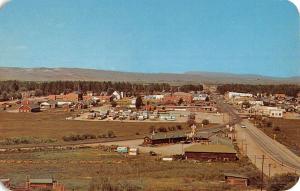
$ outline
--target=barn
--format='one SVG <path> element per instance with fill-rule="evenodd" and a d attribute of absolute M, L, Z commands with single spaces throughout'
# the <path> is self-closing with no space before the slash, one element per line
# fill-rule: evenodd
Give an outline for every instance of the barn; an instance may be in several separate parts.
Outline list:
<path fill-rule="evenodd" d="M 24 104 L 26 105 L 21 105 L 19 108 L 19 112 L 39 112 L 40 110 L 40 106 L 37 104 Z"/>
<path fill-rule="evenodd" d="M 191 160 L 195 160 L 206 161 L 210 160 L 211 161 L 232 161 L 237 160 L 237 153 L 235 149 L 231 146 L 227 145 L 215 144 L 207 144 L 209 145 L 201 144 L 195 144 L 185 149 L 185 155 L 186 159 Z"/>
<path fill-rule="evenodd" d="M 226 184 L 234 186 L 245 187 L 247 187 L 249 183 L 249 178 L 246 176 L 237 174 L 229 173 L 224 173 L 225 180 Z"/>

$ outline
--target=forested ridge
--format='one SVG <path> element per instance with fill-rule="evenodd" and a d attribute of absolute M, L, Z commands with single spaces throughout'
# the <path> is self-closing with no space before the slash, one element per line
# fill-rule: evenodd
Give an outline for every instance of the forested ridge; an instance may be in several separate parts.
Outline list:
<path fill-rule="evenodd" d="M 194 91 L 199 91 L 203 90 L 203 86 L 201 84 L 197 85 L 192 85 L 172 86 L 167 83 L 149 83 L 145 84 L 139 83 L 121 82 L 117 82 L 103 81 L 102 82 L 96 81 L 53 81 L 45 82 L 23 81 L 14 81 L 0 81 L 0 101 L 4 101 L 13 98 L 21 98 L 21 92 L 28 91 L 33 91 L 35 96 L 46 96 L 51 94 L 55 94 L 68 93 L 75 91 L 80 91 L 84 93 L 88 91 L 99 93 L 104 92 L 102 91 L 113 93 L 111 92 L 115 90 L 124 92 L 130 95 L 134 95 L 143 92 L 147 94 L 151 94 L 157 92 L 168 92 L 181 91 L 185 92 Z"/>

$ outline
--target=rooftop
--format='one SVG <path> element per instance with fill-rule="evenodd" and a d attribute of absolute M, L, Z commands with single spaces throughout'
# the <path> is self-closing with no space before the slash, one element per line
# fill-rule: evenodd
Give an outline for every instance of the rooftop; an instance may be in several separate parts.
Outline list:
<path fill-rule="evenodd" d="M 231 147 L 226 145 L 216 144 L 205 145 L 201 144 L 195 144 L 185 149 L 185 152 L 197 152 L 214 153 L 231 153 L 235 154 L 237 153 L 235 149 Z"/>
<path fill-rule="evenodd" d="M 29 179 L 29 182 L 32 184 L 51 184 L 55 181 L 52 179 Z"/>

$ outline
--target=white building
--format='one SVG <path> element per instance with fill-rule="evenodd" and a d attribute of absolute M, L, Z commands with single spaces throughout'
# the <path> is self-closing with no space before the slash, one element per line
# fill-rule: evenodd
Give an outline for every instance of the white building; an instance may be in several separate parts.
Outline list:
<path fill-rule="evenodd" d="M 193 95 L 193 101 L 204 101 L 208 98 L 208 94 L 197 94 Z"/>
<path fill-rule="evenodd" d="M 281 109 L 272 109 L 274 110 L 270 110 L 270 112 L 269 117 L 280 118 L 284 117 L 283 116 L 283 110 Z"/>
<path fill-rule="evenodd" d="M 283 109 L 282 109 L 275 107 L 259 106 L 260 107 L 256 107 L 256 111 L 257 113 L 268 117 L 281 118 L 283 117 L 283 114 L 285 110 Z"/>
<path fill-rule="evenodd" d="M 118 91 L 114 91 L 112 94 L 116 100 L 119 100 L 123 98 L 123 92 L 119 93 Z"/>
<path fill-rule="evenodd" d="M 249 93 L 245 93 L 233 92 L 228 92 L 228 97 L 229 99 L 243 97 L 253 97 L 253 95 Z"/>
<path fill-rule="evenodd" d="M 159 100 L 164 98 L 164 95 L 148 95 L 143 97 L 145 98 L 143 99 L 152 99 Z"/>

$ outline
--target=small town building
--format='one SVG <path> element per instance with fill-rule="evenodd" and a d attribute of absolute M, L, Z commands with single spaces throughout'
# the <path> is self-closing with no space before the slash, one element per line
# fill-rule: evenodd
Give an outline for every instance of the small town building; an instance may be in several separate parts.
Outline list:
<path fill-rule="evenodd" d="M 182 103 L 186 104 L 190 104 L 192 101 L 192 94 L 183 92 L 176 92 L 174 93 L 170 93 L 165 95 L 163 99 L 163 103 L 168 104 L 178 104 L 180 101 L 181 99 Z"/>
<path fill-rule="evenodd" d="M 270 110 L 270 112 L 269 117 L 276 118 L 282 118 L 283 116 L 283 110 L 281 109 L 274 109 Z"/>
<path fill-rule="evenodd" d="M 170 143 L 176 143 L 181 141 L 185 141 L 187 139 L 187 135 L 185 133 L 181 132 L 172 132 L 167 133 L 156 133 L 149 136 L 146 136 L 144 139 L 144 144 L 147 145 L 163 144 Z"/>
<path fill-rule="evenodd" d="M 57 181 L 51 178 L 52 179 L 29 179 L 27 182 L 27 188 L 29 188 L 31 190 L 48 190 L 59 191 L 63 191 L 65 190 L 63 185 L 58 183 L 57 182 Z"/>
<path fill-rule="evenodd" d="M 19 108 L 19 112 L 40 112 L 40 106 L 37 104 L 24 104 L 26 105 L 21 105 Z"/>
<path fill-rule="evenodd" d="M 227 94 L 229 99 L 239 98 L 242 97 L 246 97 L 250 98 L 253 97 L 253 94 L 247 93 L 231 92 L 227 92 L 229 93 Z"/>
<path fill-rule="evenodd" d="M 206 161 L 210 160 L 211 161 L 234 161 L 238 159 L 236 150 L 231 146 L 218 144 L 207 144 L 209 145 L 201 144 L 195 144 L 185 149 L 185 155 L 186 159 L 191 160 L 195 160 Z"/>
<path fill-rule="evenodd" d="M 249 184 L 249 178 L 246 176 L 241 175 L 237 174 L 229 173 L 224 173 L 225 181 L 228 185 L 236 186 L 244 188 L 248 186 Z"/>

